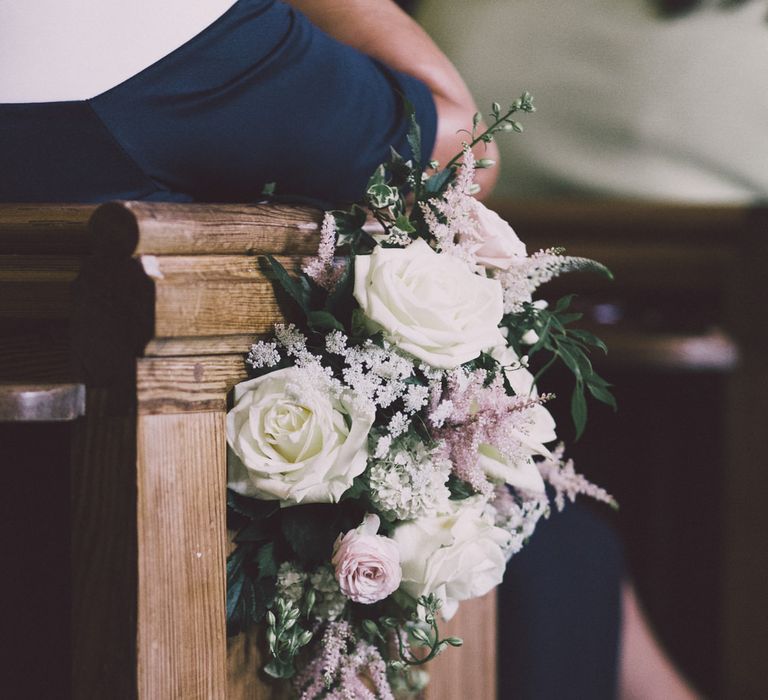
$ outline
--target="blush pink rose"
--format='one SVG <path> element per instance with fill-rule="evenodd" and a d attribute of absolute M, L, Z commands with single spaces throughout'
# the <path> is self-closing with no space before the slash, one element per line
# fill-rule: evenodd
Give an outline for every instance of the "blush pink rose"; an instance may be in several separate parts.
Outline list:
<path fill-rule="evenodd" d="M 526 257 L 527 253 L 525 244 L 518 237 L 509 224 L 493 211 L 487 208 L 476 199 L 473 204 L 474 210 L 473 214 L 477 224 L 477 231 L 481 245 L 475 250 L 476 262 L 484 267 L 508 270 L 516 258 Z"/>
<path fill-rule="evenodd" d="M 400 556 L 398 546 L 389 538 L 377 535 L 380 523 L 379 516 L 368 514 L 359 527 L 338 537 L 334 546 L 332 561 L 335 568 L 335 575 L 343 594 L 354 602 L 369 604 L 374 603 L 387 597 L 399 587 L 401 578 Z"/>

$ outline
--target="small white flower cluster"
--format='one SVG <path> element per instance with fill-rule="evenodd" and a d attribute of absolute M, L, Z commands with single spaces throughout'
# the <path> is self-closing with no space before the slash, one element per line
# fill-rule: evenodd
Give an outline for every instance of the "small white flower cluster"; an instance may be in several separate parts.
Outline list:
<path fill-rule="evenodd" d="M 354 389 L 355 394 L 361 399 L 378 408 L 387 408 L 399 399 L 403 401 L 403 409 L 394 413 L 386 429 L 393 439 L 408 431 L 412 416 L 427 404 L 429 397 L 429 387 L 407 382 L 414 374 L 413 360 L 396 352 L 393 346 L 385 341 L 383 348 L 369 340 L 364 345 L 357 347 L 348 345 L 346 336 L 341 331 L 332 331 L 326 338 L 326 349 L 329 353 L 341 356 L 345 363 L 342 373 L 344 384 Z"/>
<path fill-rule="evenodd" d="M 275 366 L 280 363 L 281 357 L 277 345 L 274 341 L 266 342 L 262 340 L 252 345 L 249 353 L 246 359 L 247 364 L 256 369 Z"/>
<path fill-rule="evenodd" d="M 396 442 L 386 455 L 381 455 L 371 463 L 368 474 L 372 501 L 389 520 L 408 520 L 420 517 L 434 515 L 445 509 L 450 493 L 446 484 L 451 470 L 450 461 L 438 455 L 438 450 L 428 450 L 422 442 L 414 438 L 408 438 Z"/>
<path fill-rule="evenodd" d="M 309 575 L 309 582 L 317 596 L 315 604 L 312 610 L 312 615 L 315 619 L 323 621 L 335 621 L 342 615 L 348 600 L 341 591 L 332 566 L 325 563 Z"/>
<path fill-rule="evenodd" d="M 527 498 L 523 500 L 514 497 L 504 485 L 498 487 L 491 502 L 494 511 L 495 525 L 509 532 L 511 537 L 506 553 L 507 560 L 520 551 L 533 533 L 540 518 L 549 516 L 550 508 L 546 496 Z"/>
<path fill-rule="evenodd" d="M 305 585 L 307 579 L 307 575 L 290 562 L 283 562 L 280 566 L 277 573 L 276 592 L 277 596 L 298 605 L 304 595 Z"/>
<path fill-rule="evenodd" d="M 334 621 L 341 616 L 347 603 L 347 599 L 343 594 L 335 577 L 333 567 L 329 564 L 324 564 L 308 574 L 300 570 L 292 562 L 283 562 L 278 569 L 276 587 L 276 596 L 291 601 L 299 608 L 308 586 L 313 590 L 316 596 L 314 605 L 311 611 L 311 616 L 315 619 L 321 621 Z"/>

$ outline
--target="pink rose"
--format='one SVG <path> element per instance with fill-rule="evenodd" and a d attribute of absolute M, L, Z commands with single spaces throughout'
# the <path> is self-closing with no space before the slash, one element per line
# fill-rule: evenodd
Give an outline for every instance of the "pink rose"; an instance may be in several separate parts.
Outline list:
<path fill-rule="evenodd" d="M 475 199 L 474 204 L 474 217 L 477 223 L 477 231 L 481 245 L 475 250 L 477 263 L 488 268 L 509 269 L 515 258 L 525 257 L 527 253 L 525 244 L 518 237 L 509 224 L 493 211 L 487 208 Z"/>
<path fill-rule="evenodd" d="M 354 602 L 370 604 L 385 598 L 399 587 L 401 579 L 399 548 L 391 539 L 377 535 L 380 523 L 379 516 L 368 514 L 358 528 L 338 537 L 334 546 L 332 561 L 335 568 L 335 574 L 342 593 Z"/>

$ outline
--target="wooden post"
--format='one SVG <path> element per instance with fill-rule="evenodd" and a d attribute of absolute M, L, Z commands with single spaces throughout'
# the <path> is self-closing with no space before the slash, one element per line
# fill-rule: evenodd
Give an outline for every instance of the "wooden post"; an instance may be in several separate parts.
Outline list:
<path fill-rule="evenodd" d="M 267 206 L 202 206 L 113 203 L 97 208 L 91 222 L 95 255 L 83 268 L 76 289 L 74 342 L 91 395 L 105 395 L 103 408 L 88 410 L 79 460 L 84 464 L 99 462 L 101 474 L 87 477 L 112 486 L 115 508 L 96 510 L 87 508 L 95 493 L 84 490 L 79 510 L 88 513 L 78 538 L 90 544 L 78 547 L 80 568 L 85 568 L 89 550 L 102 553 L 87 569 L 102 582 L 95 588 L 113 589 L 120 575 L 136 587 L 118 603 L 83 584 L 100 606 L 82 598 L 77 607 L 89 632 L 82 637 L 75 657 L 92 669 L 75 696 L 88 698 L 92 688 L 104 693 L 114 673 L 115 624 L 103 622 L 117 613 L 120 639 L 127 642 L 135 619 L 135 677 L 129 668 L 122 676 L 127 697 L 133 691 L 140 698 L 233 698 L 277 699 L 288 694 L 259 674 L 258 634 L 227 641 L 225 634 L 225 560 L 228 544 L 225 520 L 226 450 L 224 424 L 229 389 L 245 377 L 244 356 L 255 337 L 268 335 L 285 313 L 258 256 L 274 253 L 288 269 L 296 271 L 304 258 L 315 253 L 321 213 L 313 210 Z M 107 545 L 116 528 L 115 513 L 134 502 L 135 520 L 122 522 L 122 551 L 114 554 Z M 491 641 L 495 627 L 493 608 L 476 609 L 471 622 Z M 484 648 L 480 673 L 465 676 L 492 675 L 493 654 Z M 105 430 L 123 445 L 106 460 Z M 471 664 L 476 655 L 455 652 L 453 666 Z M 88 655 L 106 659 L 102 664 L 87 664 Z M 105 424 L 117 416 L 117 428 Z M 132 472 L 136 487 L 127 485 Z"/>

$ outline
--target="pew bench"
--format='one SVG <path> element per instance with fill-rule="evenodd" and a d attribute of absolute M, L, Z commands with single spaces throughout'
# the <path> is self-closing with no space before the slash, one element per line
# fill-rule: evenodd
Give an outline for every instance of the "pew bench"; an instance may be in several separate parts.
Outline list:
<path fill-rule="evenodd" d="M 54 412 L 49 404 L 46 419 L 71 417 L 70 460 L 72 695 L 76 698 L 114 697 L 146 699 L 279 698 L 285 695 L 260 673 L 259 631 L 227 641 L 225 630 L 225 561 L 229 546 L 225 510 L 226 460 L 225 420 L 228 392 L 245 374 L 244 356 L 255 338 L 269 334 L 274 323 L 286 319 L 286 310 L 259 258 L 272 253 L 291 271 L 316 252 L 321 211 L 286 206 L 175 205 L 122 202 L 99 206 L 0 205 L 0 383 L 0 420 L 26 420 L 43 415 L 43 398 L 61 398 Z M 495 596 L 467 603 L 447 632 L 464 636 L 470 651 L 437 661 L 427 698 L 493 697 L 495 680 Z"/>
<path fill-rule="evenodd" d="M 72 685 L 75 698 L 278 698 L 276 688 L 255 673 L 260 664 L 257 635 L 227 641 L 224 626 L 224 564 L 229 541 L 225 524 L 225 416 L 228 389 L 245 376 L 243 358 L 252 341 L 290 313 L 258 261 L 261 254 L 274 254 L 293 271 L 315 251 L 321 212 L 293 206 L 194 205 L 121 202 L 102 205 L 0 205 L 0 419 L 70 417 L 72 600 Z M 713 328 L 693 330 L 676 324 L 636 325 L 630 313 L 608 325 L 592 317 L 611 349 L 606 366 L 635 366 L 660 371 L 714 371 L 728 375 L 726 466 L 722 479 L 722 669 L 726 697 L 758 697 L 768 695 L 768 671 L 761 658 L 768 645 L 768 609 L 761 582 L 768 576 L 768 552 L 762 542 L 768 519 L 762 496 L 768 488 L 764 457 L 768 452 L 768 339 L 763 290 L 768 257 L 768 216 L 765 209 L 659 206 L 628 203 L 499 203 L 495 205 L 533 250 L 555 244 L 606 263 L 618 277 L 613 287 L 594 277 L 567 277 L 563 286 L 608 311 L 655 306 L 662 318 L 672 304 L 712 307 Z M 438 658 L 427 698 L 495 697 L 495 597 L 464 604 L 449 631 L 465 638 L 465 649 Z M 50 389 L 67 396 L 67 409 L 25 414 L 28 390 L 40 398 Z"/>

